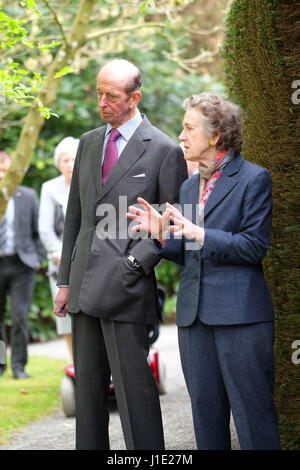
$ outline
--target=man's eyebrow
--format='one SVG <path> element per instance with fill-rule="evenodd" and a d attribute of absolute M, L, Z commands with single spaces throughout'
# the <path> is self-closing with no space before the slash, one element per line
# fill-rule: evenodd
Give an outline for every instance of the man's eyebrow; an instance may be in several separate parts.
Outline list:
<path fill-rule="evenodd" d="M 109 95 L 113 96 L 113 95 L 117 96 L 119 94 L 115 91 L 108 91 L 106 92 L 100 89 L 101 88 L 96 88 L 96 92 L 99 93 L 106 93 L 104 94 Z"/>

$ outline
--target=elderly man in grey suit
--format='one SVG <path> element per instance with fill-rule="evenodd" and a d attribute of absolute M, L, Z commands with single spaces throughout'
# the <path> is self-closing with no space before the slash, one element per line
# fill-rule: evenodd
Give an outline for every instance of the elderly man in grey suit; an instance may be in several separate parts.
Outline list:
<path fill-rule="evenodd" d="M 158 322 L 158 303 L 154 268 L 160 259 L 151 240 L 144 237 L 130 236 L 126 214 L 128 205 L 135 203 L 137 196 L 143 196 L 153 204 L 163 204 L 168 201 L 177 201 L 181 184 L 187 177 L 187 170 L 181 149 L 167 136 L 151 124 L 145 115 L 141 115 L 137 107 L 141 98 L 140 90 L 142 78 L 139 70 L 130 62 L 120 59 L 108 63 L 100 71 L 97 78 L 98 101 L 101 118 L 109 124 L 82 135 L 80 142 L 74 168 L 65 223 L 62 254 L 58 280 L 59 290 L 56 300 L 55 314 L 59 315 L 72 314 L 73 325 L 72 329 L 76 383 L 76 449 L 109 449 L 108 416 L 107 404 L 110 377 L 112 373 L 121 421 L 127 449 L 164 449 L 164 441 L 160 406 L 157 388 L 147 361 L 148 349 L 148 326 Z M 106 221 L 109 227 L 105 230 Z"/>
<path fill-rule="evenodd" d="M 38 232 L 38 199 L 35 190 L 22 186 L 18 186 L 13 196 L 8 203 L 6 211 L 0 225 L 0 340 L 6 342 L 5 317 L 7 294 L 11 296 L 11 318 L 12 322 L 11 335 L 11 366 L 15 378 L 31 378 L 25 371 L 27 360 L 27 345 L 29 336 L 28 325 L 28 315 L 33 296 L 36 271 L 40 266 L 45 257 L 45 250 L 40 240 Z M 0 150 L 0 182 L 11 165 L 11 156 L 6 152 Z M 3 363 L 0 367 L 0 376 L 4 373 L 6 367 Z"/>

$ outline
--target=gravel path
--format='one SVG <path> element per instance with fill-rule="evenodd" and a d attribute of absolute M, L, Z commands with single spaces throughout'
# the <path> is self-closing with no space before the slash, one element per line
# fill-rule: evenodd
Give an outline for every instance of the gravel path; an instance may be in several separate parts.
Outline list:
<path fill-rule="evenodd" d="M 167 393 L 160 396 L 165 435 L 166 450 L 196 450 L 190 403 L 181 369 L 177 341 L 177 333 L 175 325 L 164 325 L 160 331 L 160 335 L 155 346 L 159 351 L 159 357 L 167 366 Z M 15 432 L 7 445 L 0 445 L 0 450 L 75 450 L 75 419 L 65 417 L 61 409 L 51 415 L 33 423 Z M 45 344 L 34 344 L 29 346 L 29 355 L 45 355 L 51 357 L 62 358 L 69 357 L 64 340 L 59 339 Z M 118 411 L 113 399 L 110 404 L 110 436 L 111 450 L 125 450 L 124 441 Z M 232 449 L 238 449 L 238 443 L 233 424 L 232 425 Z"/>

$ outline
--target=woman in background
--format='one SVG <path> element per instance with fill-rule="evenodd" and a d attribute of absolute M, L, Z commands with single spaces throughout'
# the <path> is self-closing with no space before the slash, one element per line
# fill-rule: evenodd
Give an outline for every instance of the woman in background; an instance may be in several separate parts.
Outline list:
<path fill-rule="evenodd" d="M 79 140 L 72 137 L 65 137 L 57 146 L 54 153 L 54 164 L 62 174 L 46 182 L 42 185 L 41 192 L 39 216 L 39 231 L 41 240 L 47 250 L 48 258 L 48 274 L 53 303 L 57 293 L 57 285 L 56 287 L 57 274 L 60 261 L 62 245 L 62 236 L 65 216 L 74 163 L 79 141 Z M 72 358 L 71 319 L 68 315 L 62 318 L 56 317 L 57 334 L 65 336 L 71 358 Z"/>

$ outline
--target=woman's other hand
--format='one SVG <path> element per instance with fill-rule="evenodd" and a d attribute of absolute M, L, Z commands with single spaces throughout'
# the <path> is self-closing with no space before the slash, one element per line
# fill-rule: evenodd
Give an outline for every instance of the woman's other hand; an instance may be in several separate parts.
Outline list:
<path fill-rule="evenodd" d="M 135 206 L 129 206 L 128 210 L 129 212 L 125 215 L 129 218 L 134 220 L 138 222 L 138 224 L 130 228 L 136 232 L 145 231 L 151 234 L 153 238 L 159 240 L 163 240 L 166 236 L 168 228 L 169 222 L 169 215 L 167 211 L 162 215 L 156 210 L 144 199 L 140 197 L 136 200 L 143 208 L 139 208 Z"/>

